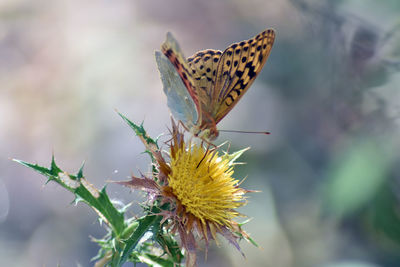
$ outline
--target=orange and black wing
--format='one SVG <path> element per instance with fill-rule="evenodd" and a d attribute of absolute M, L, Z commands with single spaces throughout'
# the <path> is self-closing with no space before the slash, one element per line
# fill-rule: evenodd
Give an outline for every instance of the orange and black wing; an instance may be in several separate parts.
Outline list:
<path fill-rule="evenodd" d="M 211 90 L 212 108 L 211 114 L 217 124 L 229 111 L 237 104 L 240 99 L 249 88 L 263 67 L 270 53 L 275 37 L 275 32 L 271 28 L 248 40 L 233 44 L 226 49 L 220 57 L 218 64 L 214 85 Z"/>

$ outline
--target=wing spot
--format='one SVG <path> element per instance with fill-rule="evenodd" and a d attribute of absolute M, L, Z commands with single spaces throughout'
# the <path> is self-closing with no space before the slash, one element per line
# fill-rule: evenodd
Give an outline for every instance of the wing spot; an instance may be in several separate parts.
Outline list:
<path fill-rule="evenodd" d="M 204 66 L 202 64 L 199 68 L 200 70 L 204 68 Z"/>
<path fill-rule="evenodd" d="M 230 47 L 233 49 L 234 49 L 239 45 L 235 44 L 234 44 Z"/>
<path fill-rule="evenodd" d="M 261 45 L 257 46 L 257 51 L 260 51 L 261 49 Z"/>
<path fill-rule="evenodd" d="M 216 70 L 214 70 L 212 74 L 213 74 L 214 77 L 216 74 Z"/>
<path fill-rule="evenodd" d="M 227 51 L 227 55 L 230 56 L 232 55 L 232 51 Z"/>
<path fill-rule="evenodd" d="M 237 55 L 240 54 L 241 49 L 237 49 L 235 52 Z"/>
<path fill-rule="evenodd" d="M 242 63 L 245 63 L 247 59 L 248 58 L 244 57 L 242 59 Z"/>
<path fill-rule="evenodd" d="M 246 43 L 243 41 L 242 42 L 241 41 L 239 45 L 242 46 Z"/>
<path fill-rule="evenodd" d="M 195 63 L 197 64 L 200 60 L 200 56 L 199 58 L 198 56 L 194 62 Z"/>
<path fill-rule="evenodd" d="M 248 62 L 246 65 L 246 68 L 250 69 L 249 70 L 247 75 L 248 75 L 250 79 L 253 79 L 257 74 L 254 70 L 254 65 L 253 67 L 252 62 Z"/>
<path fill-rule="evenodd" d="M 263 46 L 263 49 L 266 49 L 267 45 L 265 43 Z"/>
<path fill-rule="evenodd" d="M 236 61 L 238 60 L 234 61 L 234 66 L 235 68 L 238 64 L 238 61 Z"/>
<path fill-rule="evenodd" d="M 217 63 L 219 59 L 220 58 L 216 57 L 212 60 L 216 63 Z"/>
<path fill-rule="evenodd" d="M 207 68 L 206 71 L 209 72 L 212 70 L 209 68 Z"/>
<path fill-rule="evenodd" d="M 226 96 L 228 97 L 225 102 L 227 106 L 230 106 L 234 101 L 233 97 L 230 95 Z M 229 104 L 228 102 L 229 98 L 231 100 Z"/>
<path fill-rule="evenodd" d="M 164 52 L 166 53 L 164 53 L 167 57 L 171 57 L 170 56 L 172 52 L 172 50 L 170 49 Z"/>
<path fill-rule="evenodd" d="M 192 73 L 195 74 L 196 72 L 196 70 L 192 70 Z"/>
<path fill-rule="evenodd" d="M 173 63 L 175 67 L 178 67 L 180 64 L 177 58 L 175 58 L 174 63 Z"/>
<path fill-rule="evenodd" d="M 244 47 L 243 48 L 244 51 L 248 51 L 249 46 L 246 46 Z"/>
<path fill-rule="evenodd" d="M 227 60 L 226 63 L 227 66 L 230 66 L 231 62 L 230 60 Z"/>
<path fill-rule="evenodd" d="M 251 57 L 255 55 L 254 54 L 256 53 L 252 52 L 250 54 Z"/>
<path fill-rule="evenodd" d="M 208 56 L 204 57 L 204 61 L 208 61 L 210 58 L 211 57 Z"/>

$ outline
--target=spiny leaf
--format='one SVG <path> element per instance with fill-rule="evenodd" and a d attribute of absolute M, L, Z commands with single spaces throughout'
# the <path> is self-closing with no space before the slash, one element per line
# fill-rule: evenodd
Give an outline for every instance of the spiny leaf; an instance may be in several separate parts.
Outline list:
<path fill-rule="evenodd" d="M 125 247 L 123 251 L 120 259 L 118 263 L 118 266 L 122 266 L 128 259 L 128 258 L 132 252 L 136 247 L 138 243 L 143 236 L 150 228 L 153 225 L 157 222 L 161 221 L 161 216 L 152 215 L 148 215 L 138 220 L 139 224 L 132 234 L 125 242 Z"/>
<path fill-rule="evenodd" d="M 100 192 L 89 183 L 86 180 L 83 175 L 83 165 L 76 176 L 63 171 L 57 166 L 53 155 L 52 159 L 50 169 L 39 165 L 30 163 L 20 160 L 14 159 L 14 161 L 18 163 L 34 170 L 40 173 L 48 178 L 48 181 L 54 181 L 75 195 L 74 203 L 84 202 L 96 211 L 101 218 L 112 228 L 115 235 L 119 236 L 125 227 L 124 222 L 124 214 L 118 211 L 111 202 L 104 187 Z"/>
<path fill-rule="evenodd" d="M 159 233 L 154 235 L 157 242 L 163 249 L 165 251 L 169 252 L 169 255 L 174 263 L 179 263 L 183 260 L 183 255 L 181 251 L 178 243 L 169 235 L 164 235 L 161 233 Z M 162 229 L 161 226 L 159 227 L 158 227 L 153 228 L 158 230 Z"/>
<path fill-rule="evenodd" d="M 221 156 L 222 160 L 226 160 L 225 159 L 229 161 L 229 165 L 239 164 L 235 162 L 244 152 L 250 149 L 250 147 L 248 147 L 241 150 L 235 152 L 231 154 L 225 152 L 223 156 Z"/>
<path fill-rule="evenodd" d="M 55 174 L 49 169 L 41 166 L 37 164 L 34 164 L 26 162 L 21 160 L 15 159 L 12 160 L 20 164 L 30 168 L 48 177 L 49 176 L 57 176 L 58 173 L 55 173 Z"/>
<path fill-rule="evenodd" d="M 149 264 L 151 266 L 170 267 L 175 267 L 177 266 L 175 262 L 169 259 L 165 259 L 148 253 L 146 253 L 139 257 L 140 258 L 142 262 Z"/>
<path fill-rule="evenodd" d="M 145 147 L 154 145 L 158 148 L 157 142 L 148 136 L 143 126 L 143 122 L 140 126 L 137 125 L 131 121 L 126 117 L 120 113 L 118 111 L 119 116 L 133 129 L 135 133 L 143 142 L 143 143 L 147 146 Z"/>

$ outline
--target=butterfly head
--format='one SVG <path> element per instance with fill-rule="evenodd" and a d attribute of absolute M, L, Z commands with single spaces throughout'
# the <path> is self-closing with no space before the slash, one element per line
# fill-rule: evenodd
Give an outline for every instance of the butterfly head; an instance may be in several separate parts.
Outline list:
<path fill-rule="evenodd" d="M 208 141 L 213 141 L 218 137 L 219 133 L 219 132 L 214 124 L 211 128 L 211 126 L 204 127 L 203 129 L 199 129 L 198 131 L 194 133 L 195 136 Z"/>

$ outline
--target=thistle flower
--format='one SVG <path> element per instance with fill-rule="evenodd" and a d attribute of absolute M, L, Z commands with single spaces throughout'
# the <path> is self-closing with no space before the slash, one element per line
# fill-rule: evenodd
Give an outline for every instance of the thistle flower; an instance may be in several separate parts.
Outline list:
<path fill-rule="evenodd" d="M 150 138 L 141 135 L 141 139 L 154 159 L 155 166 L 152 177 L 132 177 L 130 181 L 116 182 L 129 187 L 146 191 L 151 204 L 159 207 L 163 207 L 158 215 L 162 217 L 161 223 L 169 233 L 180 235 L 181 245 L 186 251 L 186 266 L 196 266 L 196 251 L 199 239 L 204 240 L 207 250 L 210 241 L 216 240 L 217 232 L 223 236 L 240 251 L 237 239 L 244 238 L 251 241 L 249 237 L 233 219 L 242 215 L 234 209 L 246 204 L 245 193 L 251 191 L 239 188 L 240 182 L 233 177 L 235 161 L 246 149 L 230 154 L 226 153 L 220 154 L 215 147 L 206 149 L 201 145 L 184 141 L 184 135 L 172 121 L 172 137 L 169 143 L 169 151 L 165 157 L 153 143 L 149 142 Z"/>

